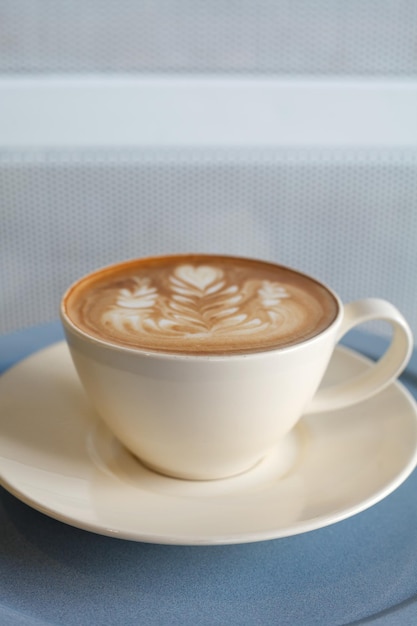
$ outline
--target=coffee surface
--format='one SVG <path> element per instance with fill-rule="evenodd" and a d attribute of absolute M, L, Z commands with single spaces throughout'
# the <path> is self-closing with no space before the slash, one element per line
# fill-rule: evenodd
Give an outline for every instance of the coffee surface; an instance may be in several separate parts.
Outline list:
<path fill-rule="evenodd" d="M 213 255 L 177 255 L 132 261 L 101 270 L 83 279 L 70 289 L 65 300 L 64 307 L 69 318 L 79 329 L 95 337 L 114 344 L 152 351 L 188 354 L 223 354 L 261 351 L 292 345 L 317 335 L 333 322 L 338 312 L 338 303 L 329 291 L 313 279 L 287 268 L 261 261 Z"/>

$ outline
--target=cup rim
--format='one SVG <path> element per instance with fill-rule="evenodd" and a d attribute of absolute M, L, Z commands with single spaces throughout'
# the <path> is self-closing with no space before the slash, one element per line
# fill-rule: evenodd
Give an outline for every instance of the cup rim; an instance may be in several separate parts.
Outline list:
<path fill-rule="evenodd" d="M 215 253 L 184 252 L 137 257 L 105 265 L 83 275 L 71 283 L 62 295 L 60 305 L 60 318 L 63 326 L 81 339 L 108 350 L 126 354 L 145 356 L 155 358 L 179 360 L 223 360 L 258 358 L 274 354 L 294 351 L 319 340 L 332 331 L 340 322 L 343 312 L 343 304 L 339 296 L 326 283 L 307 273 L 283 264 L 254 257 Z M 120 344 L 97 337 L 80 328 L 69 316 L 66 305 L 70 296 L 83 282 L 94 279 L 98 275 L 111 272 L 118 268 L 133 266 L 139 262 L 144 263 L 160 259 L 193 258 L 205 259 L 219 258 L 223 259 L 252 262 L 281 268 L 302 276 L 323 288 L 332 296 L 337 306 L 337 313 L 329 325 L 313 336 L 288 345 L 256 350 L 234 352 L 200 354 L 136 347 Z"/>

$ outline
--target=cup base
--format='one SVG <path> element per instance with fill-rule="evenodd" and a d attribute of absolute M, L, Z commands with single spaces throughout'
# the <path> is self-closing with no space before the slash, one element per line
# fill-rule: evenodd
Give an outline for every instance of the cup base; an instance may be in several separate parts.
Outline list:
<path fill-rule="evenodd" d="M 280 477 L 285 475 L 293 466 L 298 456 L 299 450 L 300 427 L 298 425 L 280 441 L 273 446 L 253 463 L 243 469 L 227 474 L 209 475 L 196 472 L 188 472 L 174 471 L 149 462 L 133 454 L 135 460 L 149 470 L 159 475 L 173 479 L 199 483 L 228 480 L 253 472 L 258 468 L 272 464 L 274 465 L 274 475 Z"/>

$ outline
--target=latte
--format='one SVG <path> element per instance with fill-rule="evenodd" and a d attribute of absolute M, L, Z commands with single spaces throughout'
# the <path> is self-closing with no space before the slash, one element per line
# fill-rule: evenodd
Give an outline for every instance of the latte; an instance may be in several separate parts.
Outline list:
<path fill-rule="evenodd" d="M 188 254 L 149 258 L 126 262 L 100 270 L 80 280 L 68 290 L 63 302 L 64 311 L 75 326 L 92 337 L 114 344 L 147 351 L 189 354 L 227 354 L 263 351 L 292 345 L 313 337 L 328 327 L 337 317 L 339 307 L 336 299 L 331 292 L 315 280 L 288 268 L 261 261 L 225 256 Z"/>

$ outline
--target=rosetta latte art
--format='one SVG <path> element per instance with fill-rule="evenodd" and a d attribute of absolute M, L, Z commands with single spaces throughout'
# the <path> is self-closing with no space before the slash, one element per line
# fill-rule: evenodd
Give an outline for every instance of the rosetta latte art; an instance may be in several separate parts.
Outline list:
<path fill-rule="evenodd" d="M 307 276 L 285 267 L 262 261 L 217 255 L 184 254 L 133 260 L 105 268 L 83 278 L 71 288 L 65 302 L 65 307 L 71 320 L 81 331 L 98 340 L 123 348 L 146 350 L 174 354 L 207 355 L 246 354 L 292 346 L 315 336 L 329 326 L 338 314 L 338 302 L 324 286 Z"/>
<path fill-rule="evenodd" d="M 168 287 L 160 291 L 148 277 L 132 277 L 130 285 L 119 290 L 114 303 L 103 313 L 102 322 L 106 327 L 110 326 L 119 333 L 128 332 L 169 336 L 241 335 L 257 333 L 284 323 L 287 316 L 285 302 L 290 296 L 286 289 L 277 282 L 252 278 L 238 285 L 230 282 L 222 269 L 213 266 L 184 264 L 174 268 L 168 278 Z"/>

